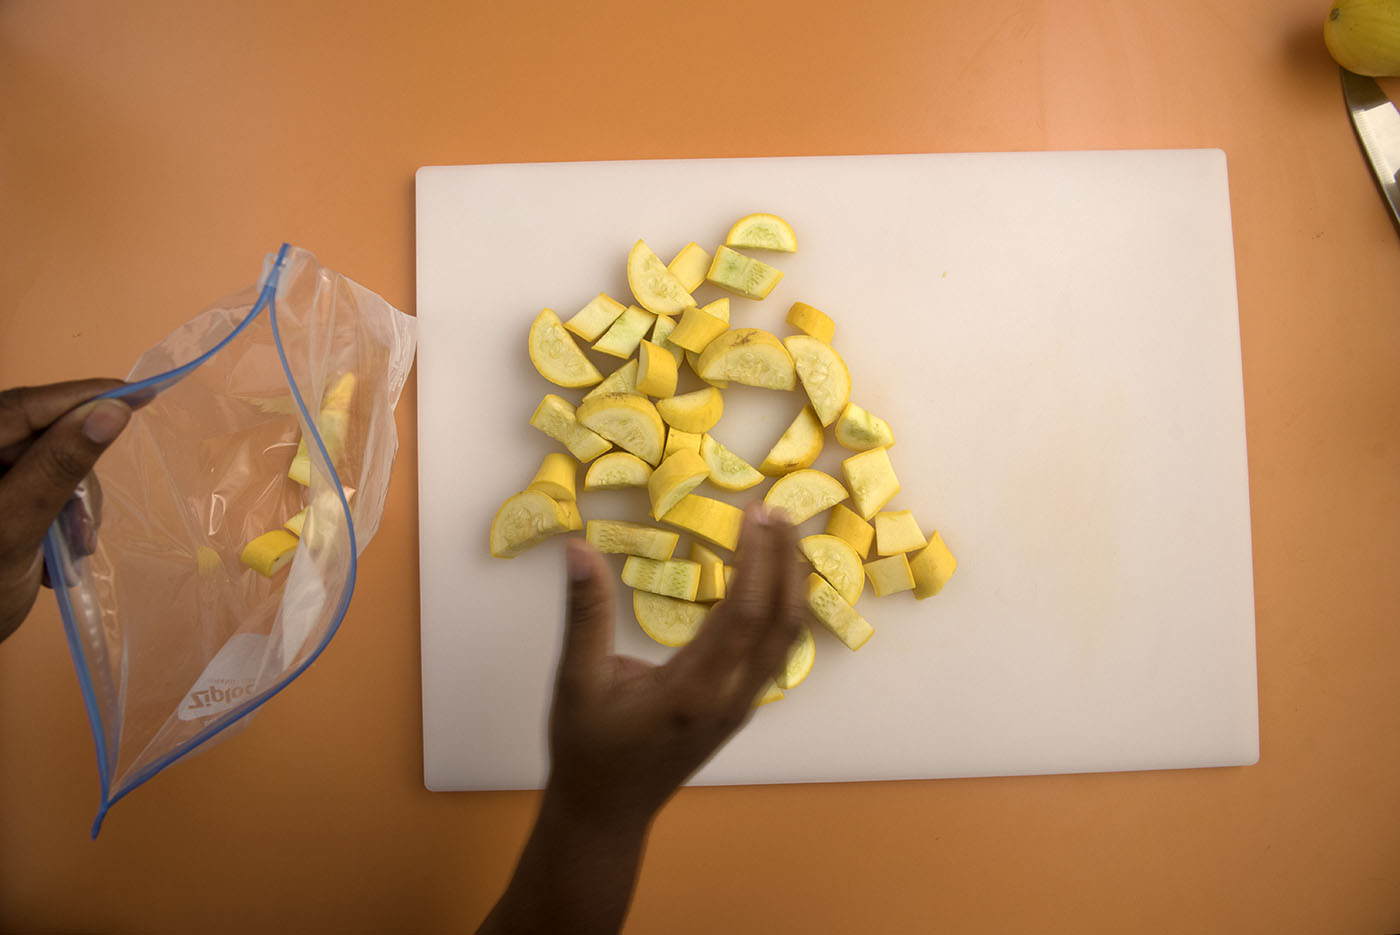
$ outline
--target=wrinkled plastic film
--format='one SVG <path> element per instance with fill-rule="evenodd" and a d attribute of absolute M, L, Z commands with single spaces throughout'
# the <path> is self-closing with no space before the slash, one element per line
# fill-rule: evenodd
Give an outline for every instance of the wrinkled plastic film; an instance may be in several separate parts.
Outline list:
<path fill-rule="evenodd" d="M 283 248 L 280 269 L 270 261 L 262 281 L 276 288 L 248 289 L 229 297 L 178 329 L 135 363 L 124 391 L 151 396 L 98 464 L 102 501 L 101 531 L 90 556 L 56 523 L 45 547 L 97 746 L 103 801 L 93 833 L 111 804 L 173 762 L 247 722 L 247 717 L 315 659 L 333 635 L 348 604 L 358 556 L 377 530 L 397 445 L 393 414 L 417 346 L 414 322 L 368 290 L 322 267 L 304 250 Z M 239 555 L 250 540 L 281 525 L 305 506 L 308 516 L 291 566 L 268 579 L 243 566 Z M 332 463 L 316 425 L 319 405 L 331 384 L 353 374 L 345 436 Z M 309 487 L 288 480 L 287 469 L 303 438 L 311 466 Z"/>

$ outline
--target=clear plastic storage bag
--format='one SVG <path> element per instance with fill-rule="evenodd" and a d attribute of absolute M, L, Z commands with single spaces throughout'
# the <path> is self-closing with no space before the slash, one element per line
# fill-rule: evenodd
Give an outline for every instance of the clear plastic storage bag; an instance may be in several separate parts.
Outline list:
<path fill-rule="evenodd" d="M 175 331 L 136 362 L 126 386 L 108 394 L 142 404 L 75 499 L 51 529 L 45 541 L 45 563 L 59 603 L 96 745 L 101 791 L 94 838 L 112 804 L 170 764 L 247 723 L 249 716 L 314 661 L 335 634 L 351 599 L 358 557 L 378 528 L 397 445 L 393 413 L 416 352 L 416 322 L 369 290 L 319 265 L 312 253 L 286 246 L 266 263 L 261 284 L 230 296 Z M 300 519 L 300 535 L 289 548 L 290 564 L 268 577 L 246 566 L 241 557 L 250 540 Z"/>

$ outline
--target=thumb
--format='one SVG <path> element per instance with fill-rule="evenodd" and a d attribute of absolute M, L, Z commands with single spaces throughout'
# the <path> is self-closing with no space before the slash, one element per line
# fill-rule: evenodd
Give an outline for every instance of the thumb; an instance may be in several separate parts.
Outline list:
<path fill-rule="evenodd" d="M 573 539 L 566 544 L 567 584 L 565 628 L 558 675 L 559 689 L 568 692 L 587 688 L 600 670 L 599 663 L 613 651 L 613 592 L 608 568 L 600 553 L 581 539 Z"/>
<path fill-rule="evenodd" d="M 0 516 L 5 520 L 0 526 L 0 555 L 22 554 L 38 547 L 46 530 L 73 494 L 76 487 L 92 470 L 98 458 L 127 425 L 131 415 L 130 407 L 118 400 L 106 399 L 85 404 L 64 415 L 38 436 L 14 465 L 0 477 Z"/>

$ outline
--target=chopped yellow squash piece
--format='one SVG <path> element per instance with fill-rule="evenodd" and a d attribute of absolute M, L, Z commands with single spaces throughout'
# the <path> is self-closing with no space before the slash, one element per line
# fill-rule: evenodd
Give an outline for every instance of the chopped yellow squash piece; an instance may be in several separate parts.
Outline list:
<path fill-rule="evenodd" d="M 840 355 L 828 344 L 808 335 L 795 335 L 784 338 L 783 343 L 793 360 L 797 375 L 812 404 L 814 410 L 824 426 L 834 423 L 849 400 L 851 385 L 849 370 Z"/>
<path fill-rule="evenodd" d="M 605 454 L 593 461 L 586 474 L 584 484 L 584 491 L 615 490 L 637 487 L 645 487 L 651 475 L 653 468 L 636 456 L 628 452 L 617 451 Z"/>
<path fill-rule="evenodd" d="M 546 454 L 527 490 L 538 490 L 555 500 L 576 500 L 576 481 L 578 460 L 557 451 Z"/>
<path fill-rule="evenodd" d="M 710 482 L 721 489 L 732 491 L 740 491 L 754 487 L 764 480 L 764 475 L 707 433 L 702 439 L 699 453 L 710 469 Z"/>
<path fill-rule="evenodd" d="M 637 393 L 638 360 L 634 359 L 629 359 L 610 374 L 583 396 L 584 400 L 611 393 Z"/>
<path fill-rule="evenodd" d="M 778 687 L 785 690 L 790 690 L 803 681 L 811 671 L 815 657 L 815 643 L 809 626 L 802 625 L 798 636 L 788 653 L 783 670 L 774 678 Z"/>
<path fill-rule="evenodd" d="M 726 246 L 769 250 L 792 253 L 798 249 L 794 231 L 786 221 L 776 215 L 765 213 L 753 213 L 739 219 L 731 228 L 725 240 Z"/>
<path fill-rule="evenodd" d="M 665 427 L 654 405 L 645 396 L 628 394 L 608 394 L 583 401 L 577 409 L 576 417 L 579 424 L 652 465 L 660 464 L 664 441 Z"/>
<path fill-rule="evenodd" d="M 564 518 L 567 531 L 580 531 L 584 529 L 584 521 L 576 501 L 571 499 L 555 500 Z"/>
<path fill-rule="evenodd" d="M 600 294 L 562 324 L 565 328 L 582 339 L 591 343 L 599 339 L 607 330 L 625 311 L 626 307 L 604 293 Z"/>
<path fill-rule="evenodd" d="M 530 359 L 539 373 L 550 382 L 566 387 L 592 386 L 602 380 L 602 374 L 577 346 L 572 335 L 566 330 L 555 312 L 546 307 L 535 319 L 530 329 L 528 339 L 528 351 Z"/>
<path fill-rule="evenodd" d="M 723 413 L 723 396 L 719 390 L 711 385 L 692 392 L 657 400 L 656 406 L 663 420 L 672 428 L 698 435 L 707 431 L 718 423 Z"/>
<path fill-rule="evenodd" d="M 820 310 L 806 303 L 796 302 L 790 308 L 785 320 L 788 324 L 813 337 L 830 345 L 834 337 L 834 322 Z"/>
<path fill-rule="evenodd" d="M 341 374 L 329 387 L 323 395 L 316 422 L 317 428 L 332 466 L 341 459 L 349 433 L 349 411 L 357 382 L 354 373 L 347 372 Z M 302 437 L 286 476 L 304 486 L 310 486 L 311 462 L 306 439 Z"/>
<path fill-rule="evenodd" d="M 915 585 L 908 559 L 903 552 L 889 557 L 866 563 L 864 568 L 877 595 L 882 597 L 892 593 L 913 589 Z"/>
<path fill-rule="evenodd" d="M 707 276 L 707 281 L 741 297 L 756 299 L 764 299 L 782 279 L 782 272 L 762 262 L 739 253 L 726 246 L 720 246 L 717 250 Z"/>
<path fill-rule="evenodd" d="M 302 535 L 308 510 L 304 507 L 291 517 L 283 524 L 283 528 L 295 535 L 299 537 Z"/>
<path fill-rule="evenodd" d="M 546 394 L 531 417 L 530 424 L 565 446 L 576 459 L 585 463 L 608 451 L 612 446 L 611 442 L 578 423 L 575 407 L 565 399 L 554 394 Z"/>
<path fill-rule="evenodd" d="M 913 557 L 910 561 L 911 570 L 915 581 L 914 596 L 921 600 L 938 594 L 953 574 L 957 566 L 957 561 L 944 542 L 939 532 L 934 531 L 929 538 L 928 545 Z"/>
<path fill-rule="evenodd" d="M 299 541 L 297 537 L 285 529 L 280 528 L 262 534 L 250 541 L 242 551 L 241 560 L 244 565 L 266 577 L 272 577 L 293 560 Z"/>
<path fill-rule="evenodd" d="M 784 693 L 774 680 L 770 679 L 763 687 L 756 698 L 754 704 L 754 708 L 780 700 L 784 699 Z"/>
<path fill-rule="evenodd" d="M 696 243 L 692 242 L 684 247 L 667 266 L 667 270 L 672 274 L 687 292 L 692 292 L 703 283 L 712 260 L 711 255 Z"/>
<path fill-rule="evenodd" d="M 549 537 L 569 531 L 569 517 L 556 501 L 539 491 L 523 491 L 508 498 L 497 511 L 490 530 L 490 553 L 499 558 L 512 558 Z"/>
<path fill-rule="evenodd" d="M 865 579 L 861 558 L 853 547 L 843 539 L 828 533 L 803 537 L 799 542 L 799 549 L 819 574 L 830 583 L 847 603 L 854 605 L 863 591 Z"/>
<path fill-rule="evenodd" d="M 755 328 L 740 328 L 724 332 L 707 345 L 699 360 L 699 376 L 707 382 L 724 381 L 777 390 L 790 390 L 796 387 L 797 377 L 791 356 L 781 342 L 771 333 Z"/>
<path fill-rule="evenodd" d="M 638 240 L 629 254 L 627 265 L 628 284 L 638 303 L 648 311 L 658 314 L 678 314 L 686 307 L 695 304 L 689 293 L 643 240 Z"/>
<path fill-rule="evenodd" d="M 833 507 L 826 524 L 825 533 L 842 539 L 852 546 L 857 555 L 863 560 L 868 556 L 875 534 L 874 527 L 841 503 Z"/>
<path fill-rule="evenodd" d="M 853 651 L 862 647 L 874 633 L 873 627 L 843 599 L 837 591 L 818 574 L 812 573 L 808 579 L 807 603 L 817 620 Z"/>
<path fill-rule="evenodd" d="M 622 582 L 633 588 L 687 601 L 695 601 L 700 577 L 700 567 L 697 563 L 682 559 L 673 559 L 660 561 L 637 556 L 627 556 L 622 572 Z"/>
<path fill-rule="evenodd" d="M 699 454 L 687 449 L 678 451 L 661 462 L 649 479 L 648 488 L 653 518 L 661 518 L 709 476 L 709 468 Z"/>
<path fill-rule="evenodd" d="M 636 388 L 639 393 L 655 397 L 670 397 L 674 395 L 678 377 L 675 357 L 668 351 L 651 341 L 643 340 L 640 344 L 638 360 L 638 376 Z"/>
<path fill-rule="evenodd" d="M 709 610 L 708 606 L 664 596 L 643 590 L 633 590 L 633 609 L 638 623 L 647 636 L 663 646 L 676 647 L 687 645 L 698 632 Z"/>
<path fill-rule="evenodd" d="M 702 307 L 703 310 L 711 315 L 724 321 L 727 326 L 730 322 L 730 298 L 724 297 Z M 699 375 L 699 362 L 700 352 L 687 350 L 685 355 L 692 371 Z M 718 380 L 709 381 L 713 385 L 723 388 L 727 386 L 727 382 Z"/>
<path fill-rule="evenodd" d="M 722 548 L 732 551 L 737 549 L 743 516 L 741 509 L 725 502 L 692 494 L 685 497 L 660 519 L 664 522 L 676 526 Z"/>
<path fill-rule="evenodd" d="M 835 436 L 839 444 L 851 450 L 862 451 L 878 447 L 891 447 L 895 442 L 894 435 L 888 423 L 854 403 L 848 403 L 842 411 L 835 424 Z"/>
<path fill-rule="evenodd" d="M 802 469 L 776 480 L 764 498 L 764 504 L 771 509 L 782 509 L 790 522 L 797 525 L 849 497 L 848 493 L 840 481 L 821 471 L 813 469 Z"/>
<path fill-rule="evenodd" d="M 699 434 L 684 431 L 673 426 L 669 426 L 662 458 L 668 458 L 678 450 L 690 450 L 699 454 L 703 436 Z"/>
<path fill-rule="evenodd" d="M 594 350 L 612 356 L 625 359 L 631 356 L 656 320 L 655 314 L 637 306 L 629 306 L 624 312 L 593 345 Z"/>
<path fill-rule="evenodd" d="M 803 408 L 769 452 L 759 467 L 760 472 L 768 476 L 781 476 L 807 467 L 813 463 L 821 453 L 824 443 L 823 427 L 810 405 Z"/>
<path fill-rule="evenodd" d="M 619 554 L 634 555 L 659 561 L 671 559 L 679 537 L 677 533 L 646 525 L 614 520 L 588 520 L 585 534 L 586 540 L 599 551 L 608 554 Z"/>
<path fill-rule="evenodd" d="M 901 511 L 880 511 L 872 518 L 876 534 L 876 547 L 878 556 L 887 556 L 922 549 L 927 542 L 910 510 Z"/>
<path fill-rule="evenodd" d="M 667 315 L 657 315 L 656 320 L 652 328 L 650 340 L 664 349 L 672 355 L 678 368 L 685 358 L 685 353 L 684 349 L 674 344 L 670 338 L 677 326 L 677 320 Z"/>
<path fill-rule="evenodd" d="M 702 352 L 711 341 L 730 328 L 728 322 L 709 312 L 707 308 L 693 307 L 684 311 L 678 324 L 670 336 L 672 342 L 687 351 Z"/>
<path fill-rule="evenodd" d="M 707 602 L 723 599 L 726 593 L 726 583 L 723 560 L 715 553 L 700 543 L 692 542 L 689 558 L 701 566 L 700 581 L 696 597 L 696 601 Z"/>
<path fill-rule="evenodd" d="M 846 458 L 842 463 L 843 472 L 857 512 L 863 519 L 869 520 L 899 492 L 901 486 L 894 472 L 886 448 L 874 448 Z"/>

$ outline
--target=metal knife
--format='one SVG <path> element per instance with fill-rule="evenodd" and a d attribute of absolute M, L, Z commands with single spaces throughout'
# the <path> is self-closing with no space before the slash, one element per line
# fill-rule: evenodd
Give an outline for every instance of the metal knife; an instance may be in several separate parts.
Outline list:
<path fill-rule="evenodd" d="M 1342 68 L 1341 72 L 1344 97 L 1359 141 L 1369 160 L 1383 195 L 1396 221 L 1400 225 L 1400 181 L 1396 178 L 1400 170 L 1400 112 L 1386 96 L 1374 79 L 1358 75 Z"/>

